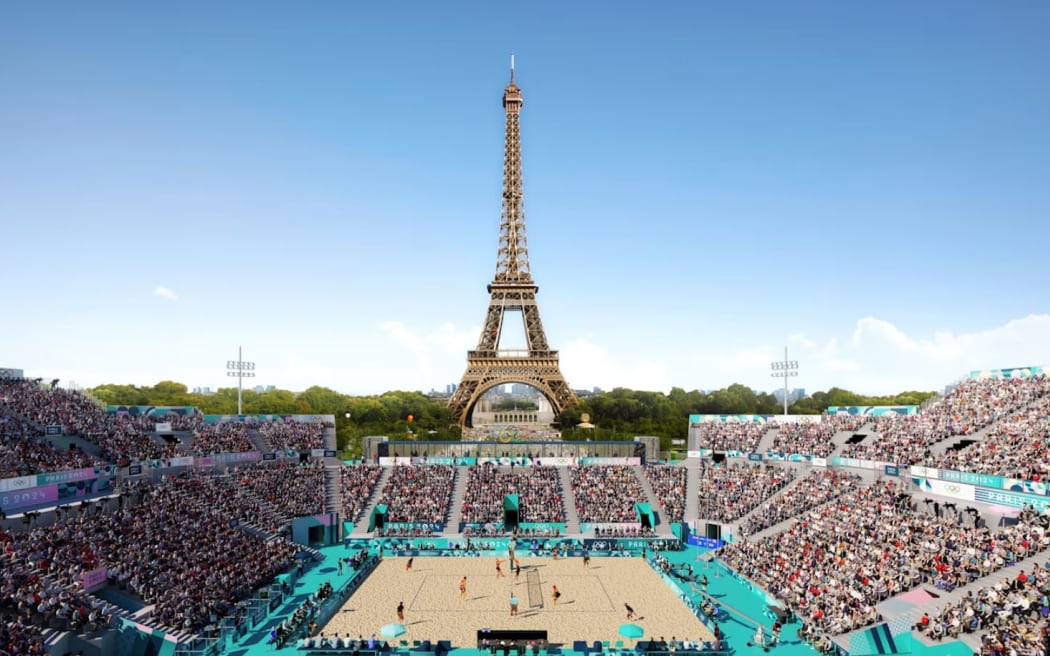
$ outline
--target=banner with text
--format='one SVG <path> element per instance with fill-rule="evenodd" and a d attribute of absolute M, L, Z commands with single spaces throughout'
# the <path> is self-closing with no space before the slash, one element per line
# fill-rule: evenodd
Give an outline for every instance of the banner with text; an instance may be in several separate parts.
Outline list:
<path fill-rule="evenodd" d="M 698 414 L 694 415 L 689 415 L 689 424 L 708 423 L 766 423 L 770 416 L 765 415 L 739 414 L 713 414 L 703 415 Z"/>
<path fill-rule="evenodd" d="M 847 415 L 852 416 L 860 416 L 877 417 L 890 414 L 894 414 L 904 416 L 911 416 L 918 413 L 919 406 L 913 405 L 903 405 L 899 406 L 831 406 L 827 408 L 827 414 L 841 416 Z"/>
<path fill-rule="evenodd" d="M 637 466 L 641 464 L 640 458 L 636 457 L 584 457 L 579 459 L 579 464 L 584 465 L 618 465 Z"/>
<path fill-rule="evenodd" d="M 1035 366 L 1029 367 L 1021 367 L 1000 369 L 978 370 L 974 370 L 969 373 L 969 378 L 974 379 L 983 379 L 987 378 L 1000 379 L 1006 379 L 1029 378 L 1045 373 L 1045 367 Z"/>
<path fill-rule="evenodd" d="M 813 424 L 822 423 L 823 415 L 779 415 L 770 417 L 768 423 L 775 424 Z"/>
<path fill-rule="evenodd" d="M 580 522 L 580 529 L 581 533 L 598 532 L 607 533 L 611 532 L 628 533 L 636 533 L 641 528 L 641 524 L 636 522 L 612 523 L 584 523 Z"/>
<path fill-rule="evenodd" d="M 106 585 L 108 578 L 108 570 L 104 567 L 86 571 L 80 573 L 80 581 L 84 592 L 91 592 Z"/>
<path fill-rule="evenodd" d="M 108 405 L 106 409 L 108 413 L 115 414 L 119 416 L 148 417 L 160 421 L 170 419 L 170 415 L 175 415 L 185 417 L 194 416 L 199 414 L 197 408 L 192 406 L 160 406 L 138 405 Z"/>
<path fill-rule="evenodd" d="M 255 415 L 204 415 L 205 424 L 232 423 L 258 424 L 271 422 L 282 423 L 321 423 L 334 425 L 334 415 L 289 415 L 267 414 L 259 414 Z"/>
<path fill-rule="evenodd" d="M 1015 508 L 1021 508 L 1026 505 L 1033 507 L 1037 512 L 1047 512 L 1050 507 L 1050 498 L 1007 491 L 976 488 L 975 501 Z"/>

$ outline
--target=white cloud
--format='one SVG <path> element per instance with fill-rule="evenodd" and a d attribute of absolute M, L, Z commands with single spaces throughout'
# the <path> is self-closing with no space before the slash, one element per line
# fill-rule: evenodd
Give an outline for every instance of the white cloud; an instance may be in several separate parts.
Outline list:
<path fill-rule="evenodd" d="M 423 340 L 416 335 L 401 322 L 392 320 L 381 322 L 380 327 L 392 340 L 401 345 L 416 353 L 421 353 L 425 350 Z"/>
<path fill-rule="evenodd" d="M 449 321 L 436 327 L 412 326 L 396 319 L 380 322 L 379 327 L 386 339 L 404 347 L 399 352 L 384 346 L 376 345 L 376 349 L 362 359 L 370 361 L 368 378 L 375 385 L 381 385 L 376 391 L 387 389 L 404 389 L 425 390 L 432 386 L 441 387 L 448 382 L 457 382 L 464 371 L 467 351 L 476 347 L 480 327 L 460 328 Z"/>
<path fill-rule="evenodd" d="M 867 394 L 894 393 L 911 389 L 938 390 L 975 370 L 1011 367 L 1050 365 L 1050 314 L 1034 314 L 970 332 L 938 328 L 907 332 L 885 318 L 869 317 L 833 325 L 822 318 L 812 324 L 791 326 L 786 333 L 790 359 L 799 361 L 799 373 L 788 384 L 812 392 L 836 386 Z M 361 395 L 396 389 L 425 390 L 458 381 L 466 366 L 466 352 L 476 346 L 480 327 L 461 327 L 451 323 L 414 323 L 410 320 L 393 320 L 331 331 L 314 325 L 291 347 L 283 330 L 251 336 L 244 353 L 260 367 L 257 382 L 299 391 L 315 384 Z M 770 376 L 770 363 L 783 358 L 784 342 L 778 329 L 764 325 L 756 327 L 770 338 L 737 335 L 731 343 L 696 332 L 684 343 L 628 333 L 600 332 L 589 326 L 584 333 L 559 338 L 551 344 L 561 352 L 561 369 L 571 386 L 667 391 L 673 386 L 691 389 L 714 389 L 738 382 L 766 392 L 777 388 L 781 381 Z M 221 363 L 228 359 L 227 351 L 183 339 L 183 335 L 172 333 L 169 341 L 177 346 L 163 364 L 110 354 L 96 359 L 92 343 L 98 336 L 90 332 L 62 336 L 60 352 L 50 348 L 27 352 L 25 368 L 29 374 L 93 385 L 105 382 L 153 383 L 170 378 L 190 385 L 228 386 L 237 382 L 226 378 Z M 346 344 L 333 352 L 331 344 Z M 238 343 L 231 333 L 227 343 Z"/>
<path fill-rule="evenodd" d="M 632 358 L 626 354 L 618 357 L 611 356 L 608 350 L 586 336 L 568 341 L 560 350 L 560 363 L 562 372 L 571 387 L 578 389 L 589 389 L 596 386 L 606 389 L 624 387 L 638 390 L 669 391 L 672 386 L 670 376 L 666 365 L 651 358 Z"/>
<path fill-rule="evenodd" d="M 422 333 L 407 326 L 403 322 L 395 320 L 389 320 L 380 323 L 380 329 L 396 342 L 419 354 L 454 353 L 462 357 L 466 351 L 476 346 L 480 328 L 474 327 L 460 330 L 452 322 L 447 322 L 430 332 Z"/>
<path fill-rule="evenodd" d="M 816 348 L 817 344 L 816 342 L 806 337 L 805 333 L 795 333 L 788 338 L 789 343 L 797 343 L 809 348 Z"/>
<path fill-rule="evenodd" d="M 977 369 L 1050 364 L 1050 315 L 1033 315 L 971 333 L 932 330 L 928 335 L 908 334 L 889 321 L 875 317 L 863 317 L 850 326 L 819 326 L 831 334 L 795 330 L 787 339 L 790 359 L 799 361 L 798 376 L 791 378 L 788 384 L 811 392 L 837 386 L 868 394 L 894 393 L 910 389 L 938 390 Z M 572 387 L 610 389 L 621 386 L 639 390 L 667 391 L 673 386 L 689 389 L 715 389 L 739 382 L 759 390 L 774 390 L 780 381 L 771 377 L 770 363 L 783 358 L 783 343 L 723 345 L 699 339 L 697 344 L 675 345 L 650 344 L 640 351 L 635 342 L 613 346 L 607 337 L 587 334 L 554 345 L 561 350 L 561 369 Z M 400 321 L 386 321 L 379 325 L 388 338 L 403 347 L 401 354 L 386 356 L 404 386 L 413 381 L 456 381 L 463 369 L 466 351 L 475 346 L 479 328 L 461 329 L 449 323 L 427 329 L 411 327 Z"/>
<path fill-rule="evenodd" d="M 480 327 L 472 327 L 459 330 L 452 322 L 446 322 L 425 337 L 426 342 L 433 345 L 447 353 L 453 353 L 460 357 L 465 356 L 465 352 L 476 347 L 480 331 Z"/>
<path fill-rule="evenodd" d="M 169 288 L 163 285 L 157 285 L 154 290 L 154 295 L 159 297 L 164 298 L 171 300 L 178 300 L 178 295 L 173 291 Z"/>
<path fill-rule="evenodd" d="M 825 389 L 833 385 L 867 393 L 887 393 L 912 389 L 939 389 L 967 375 L 971 370 L 1050 365 L 1050 314 L 1033 314 L 1001 325 L 968 333 L 936 331 L 927 336 L 907 334 L 889 321 L 873 317 L 858 319 L 847 342 L 837 342 L 837 338 L 831 336 L 824 345 L 804 345 L 795 352 L 800 362 L 800 381 L 812 381 L 817 384 L 799 384 L 808 389 Z"/>

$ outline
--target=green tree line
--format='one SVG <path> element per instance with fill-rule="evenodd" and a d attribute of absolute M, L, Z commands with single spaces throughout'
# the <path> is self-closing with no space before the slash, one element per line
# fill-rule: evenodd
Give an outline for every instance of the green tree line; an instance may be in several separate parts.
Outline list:
<path fill-rule="evenodd" d="M 725 388 L 709 392 L 690 391 L 675 387 L 668 394 L 619 388 L 582 399 L 579 405 L 564 412 L 560 418 L 564 440 L 628 440 L 638 435 L 660 436 L 662 449 L 670 449 L 673 440 L 686 438 L 688 414 L 780 414 L 783 406 L 771 393 L 758 393 L 739 383 Z M 349 396 L 324 387 L 315 386 L 298 393 L 276 389 L 259 393 L 249 389 L 242 392 L 243 409 L 246 414 L 330 414 L 335 416 L 339 448 L 351 455 L 359 455 L 362 436 L 384 435 L 397 439 L 460 440 L 460 428 L 452 423 L 444 399 L 431 398 L 419 392 L 393 391 L 367 396 Z M 172 381 L 162 381 L 151 387 L 107 384 L 90 389 L 91 394 L 102 402 L 112 405 L 193 406 L 205 414 L 235 414 L 237 410 L 237 388 L 222 388 L 212 394 L 193 393 L 183 384 Z M 936 393 L 911 391 L 889 396 L 864 396 L 838 387 L 814 393 L 793 403 L 789 408 L 790 414 L 818 414 L 831 406 L 898 405 L 919 405 Z M 595 429 L 577 429 L 585 413 Z"/>

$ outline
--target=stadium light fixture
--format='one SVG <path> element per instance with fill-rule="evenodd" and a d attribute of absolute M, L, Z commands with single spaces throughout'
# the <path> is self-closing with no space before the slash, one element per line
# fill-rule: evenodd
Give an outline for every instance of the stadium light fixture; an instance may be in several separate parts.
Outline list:
<path fill-rule="evenodd" d="M 793 360 L 788 360 L 788 350 L 785 346 L 783 360 L 771 364 L 772 371 L 771 376 L 777 378 L 783 378 L 784 382 L 783 395 L 784 416 L 787 417 L 788 413 L 788 379 L 798 375 L 798 362 Z"/>
<path fill-rule="evenodd" d="M 242 384 L 243 378 L 248 378 L 255 377 L 255 362 L 245 362 L 242 357 L 242 348 L 238 346 L 238 359 L 227 361 L 227 375 L 230 377 L 238 377 L 238 415 L 242 415 Z"/>

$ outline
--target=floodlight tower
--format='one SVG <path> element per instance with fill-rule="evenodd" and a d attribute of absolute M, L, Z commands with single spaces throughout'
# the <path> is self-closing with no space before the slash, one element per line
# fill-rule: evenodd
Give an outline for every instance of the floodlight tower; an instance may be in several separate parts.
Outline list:
<path fill-rule="evenodd" d="M 238 415 L 243 414 L 242 409 L 242 384 L 243 378 L 248 378 L 255 377 L 254 369 L 256 363 L 243 361 L 241 347 L 238 347 L 238 357 L 237 361 L 231 360 L 227 362 L 227 375 L 230 377 L 238 377 Z"/>
<path fill-rule="evenodd" d="M 789 400 L 788 397 L 788 379 L 798 375 L 798 362 L 793 360 L 788 360 L 788 350 L 785 346 L 784 353 L 784 358 L 782 361 L 774 362 L 770 365 L 773 371 L 771 375 L 772 377 L 784 379 L 784 394 L 783 398 L 784 412 L 784 416 L 787 417 Z"/>

